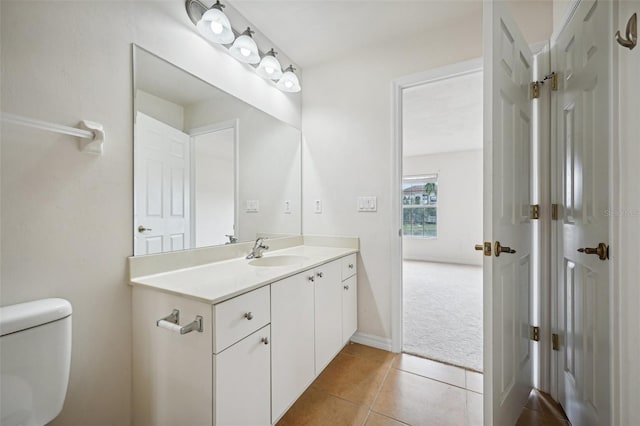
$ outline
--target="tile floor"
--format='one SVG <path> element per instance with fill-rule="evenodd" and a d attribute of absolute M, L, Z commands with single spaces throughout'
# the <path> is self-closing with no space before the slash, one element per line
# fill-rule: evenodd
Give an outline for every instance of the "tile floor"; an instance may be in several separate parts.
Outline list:
<path fill-rule="evenodd" d="M 398 355 L 366 346 L 352 343 L 346 346 L 283 417 L 277 425 L 315 425 L 324 426 L 353 425 L 386 426 L 409 425 L 415 426 L 426 425 L 482 425 L 482 375 L 468 370 L 405 354 Z"/>
<path fill-rule="evenodd" d="M 482 425 L 482 398 L 483 377 L 480 373 L 405 354 L 395 354 L 366 346 L 351 343 L 344 348 L 290 409 L 279 422 L 278 426 L 299 425 L 335 426 L 348 425 L 386 426 L 461 425 L 477 426 Z M 554 426 L 570 426 L 562 409 L 546 394 L 533 390 L 515 426 L 549 425 Z"/>

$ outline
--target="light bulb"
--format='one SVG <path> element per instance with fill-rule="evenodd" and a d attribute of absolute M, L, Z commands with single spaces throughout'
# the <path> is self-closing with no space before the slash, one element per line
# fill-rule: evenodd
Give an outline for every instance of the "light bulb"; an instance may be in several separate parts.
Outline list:
<path fill-rule="evenodd" d="M 274 73 L 274 68 L 268 66 L 266 67 L 265 68 L 265 72 L 270 75 Z"/>
<path fill-rule="evenodd" d="M 287 80 L 285 83 L 284 83 L 286 87 L 290 89 L 291 88 L 293 87 L 293 83 L 292 82 Z"/>
<path fill-rule="evenodd" d="M 224 29 L 223 25 L 218 22 L 212 21 L 211 20 L 210 28 L 211 26 L 211 30 L 213 33 L 218 35 L 222 33 Z"/>
<path fill-rule="evenodd" d="M 241 55 L 245 57 L 249 57 L 251 55 L 251 51 L 249 49 L 242 47 L 241 46 L 240 51 Z"/>

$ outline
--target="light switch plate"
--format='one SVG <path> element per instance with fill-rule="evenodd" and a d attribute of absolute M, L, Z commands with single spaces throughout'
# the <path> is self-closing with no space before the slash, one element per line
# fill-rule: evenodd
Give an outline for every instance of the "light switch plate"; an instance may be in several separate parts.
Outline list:
<path fill-rule="evenodd" d="M 314 213 L 319 214 L 323 213 L 322 212 L 322 200 L 315 200 L 314 203 Z"/>
<path fill-rule="evenodd" d="M 284 213 L 286 214 L 290 214 L 292 213 L 291 206 L 291 201 L 289 200 L 285 200 L 284 203 Z"/>
<path fill-rule="evenodd" d="M 357 212 L 377 212 L 377 196 L 359 196 L 357 199 Z"/>
<path fill-rule="evenodd" d="M 245 211 L 249 213 L 258 212 L 259 212 L 259 201 L 257 200 L 246 200 L 246 207 Z"/>

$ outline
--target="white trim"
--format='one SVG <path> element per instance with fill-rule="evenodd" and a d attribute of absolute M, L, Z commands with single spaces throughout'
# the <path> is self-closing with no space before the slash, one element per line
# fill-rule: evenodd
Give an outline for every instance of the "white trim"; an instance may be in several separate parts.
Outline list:
<path fill-rule="evenodd" d="M 402 239 L 402 205 L 401 200 L 402 174 L 402 141 L 403 137 L 402 130 L 402 93 L 404 89 L 451 78 L 470 74 L 482 71 L 483 60 L 479 58 L 448 65 L 430 70 L 395 79 L 392 83 L 392 138 L 391 155 L 392 161 L 391 174 L 391 225 L 390 229 L 391 245 L 391 350 L 397 353 L 402 351 Z"/>
<path fill-rule="evenodd" d="M 357 332 L 350 338 L 351 342 L 360 344 L 376 348 L 387 351 L 392 351 L 392 344 L 391 339 L 388 339 L 380 337 L 359 332 Z"/>

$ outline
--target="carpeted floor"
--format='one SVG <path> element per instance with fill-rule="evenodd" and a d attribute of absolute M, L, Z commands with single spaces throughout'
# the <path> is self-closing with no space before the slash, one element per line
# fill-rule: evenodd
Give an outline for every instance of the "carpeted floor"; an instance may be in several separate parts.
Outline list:
<path fill-rule="evenodd" d="M 409 353 L 482 372 L 482 342 L 483 338 L 482 323 L 482 268 L 478 266 L 471 266 L 415 261 L 404 261 L 403 276 L 403 351 Z"/>

